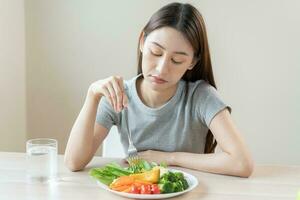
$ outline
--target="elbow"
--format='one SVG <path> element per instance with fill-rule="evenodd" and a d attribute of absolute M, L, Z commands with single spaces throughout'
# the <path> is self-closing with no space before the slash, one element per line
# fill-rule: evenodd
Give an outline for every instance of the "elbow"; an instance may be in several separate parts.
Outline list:
<path fill-rule="evenodd" d="M 253 171 L 253 167 L 246 167 L 239 172 L 239 176 L 243 178 L 248 178 L 252 175 Z"/>
<path fill-rule="evenodd" d="M 239 162 L 241 163 L 237 165 L 239 166 L 238 169 L 238 173 L 237 175 L 243 178 L 249 178 L 252 174 L 254 170 L 254 161 L 252 159 L 248 159 L 242 162 Z"/>
<path fill-rule="evenodd" d="M 64 158 L 64 164 L 70 171 L 74 172 L 82 170 L 84 167 L 83 167 L 79 165 L 78 164 L 74 159 L 72 159 L 65 155 Z"/>

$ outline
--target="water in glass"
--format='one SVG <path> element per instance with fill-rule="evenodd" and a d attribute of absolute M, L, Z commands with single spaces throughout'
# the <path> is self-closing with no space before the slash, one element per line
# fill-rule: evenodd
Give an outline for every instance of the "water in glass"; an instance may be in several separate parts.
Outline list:
<path fill-rule="evenodd" d="M 48 139 L 35 139 L 27 142 L 27 172 L 28 180 L 31 182 L 47 182 L 55 179 L 56 178 L 57 170 L 57 142 L 56 140 Z"/>

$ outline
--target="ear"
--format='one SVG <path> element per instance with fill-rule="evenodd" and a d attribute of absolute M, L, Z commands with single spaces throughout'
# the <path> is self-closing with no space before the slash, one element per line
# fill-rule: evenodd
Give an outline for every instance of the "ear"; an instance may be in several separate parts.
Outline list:
<path fill-rule="evenodd" d="M 192 70 L 194 66 L 192 63 L 188 68 L 188 70 Z"/>
<path fill-rule="evenodd" d="M 199 60 L 194 58 L 192 62 L 188 68 L 188 70 L 192 70 Z"/>
<path fill-rule="evenodd" d="M 188 70 L 192 70 L 196 64 L 196 61 L 193 61 L 188 68 Z"/>
<path fill-rule="evenodd" d="M 144 31 L 142 31 L 139 38 L 139 48 L 142 53 L 143 51 L 144 43 L 145 37 L 144 39 L 145 36 Z"/>

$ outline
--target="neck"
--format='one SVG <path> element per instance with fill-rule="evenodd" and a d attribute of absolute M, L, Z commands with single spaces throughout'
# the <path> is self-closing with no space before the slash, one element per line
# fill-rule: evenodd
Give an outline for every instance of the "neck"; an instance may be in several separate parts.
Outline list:
<path fill-rule="evenodd" d="M 137 91 L 139 96 L 144 104 L 148 106 L 148 107 L 155 108 L 159 107 L 163 105 L 168 101 L 174 96 L 178 85 L 177 85 L 174 87 L 168 88 L 164 90 L 160 91 L 155 90 L 151 89 L 152 88 L 147 85 L 148 83 L 143 79 L 145 78 L 139 78 L 137 81 Z"/>

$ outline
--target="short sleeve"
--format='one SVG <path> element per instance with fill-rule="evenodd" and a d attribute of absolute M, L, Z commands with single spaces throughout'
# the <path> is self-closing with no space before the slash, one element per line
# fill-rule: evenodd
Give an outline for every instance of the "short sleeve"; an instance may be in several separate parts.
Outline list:
<path fill-rule="evenodd" d="M 204 84 L 201 90 L 200 94 L 202 98 L 200 98 L 201 100 L 198 104 L 197 108 L 198 112 L 198 114 L 203 124 L 205 124 L 209 129 L 210 124 L 212 120 L 218 113 L 226 108 L 228 109 L 231 114 L 231 107 L 229 106 L 223 101 L 218 92 L 214 87 L 208 84 Z"/>
<path fill-rule="evenodd" d="M 102 97 L 99 103 L 96 116 L 96 122 L 101 125 L 108 129 L 109 131 L 112 126 L 117 124 L 117 116 L 115 112 L 112 108 L 109 102 L 107 101 L 106 97 Z"/>

